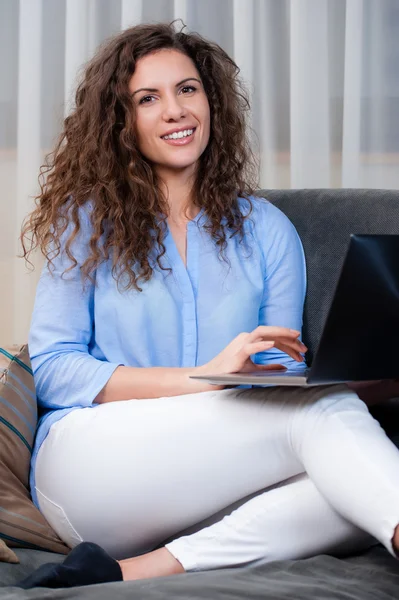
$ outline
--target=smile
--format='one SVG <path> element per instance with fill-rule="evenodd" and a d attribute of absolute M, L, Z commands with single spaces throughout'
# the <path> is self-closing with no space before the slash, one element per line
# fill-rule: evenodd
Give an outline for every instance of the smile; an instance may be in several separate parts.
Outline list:
<path fill-rule="evenodd" d="M 173 134 L 167 135 L 162 137 L 162 139 L 166 140 L 177 139 L 182 139 L 182 138 L 191 136 L 194 133 L 195 129 L 187 129 L 187 130 L 176 132 L 171 133 Z"/>
<path fill-rule="evenodd" d="M 195 136 L 196 128 L 192 129 L 189 129 L 177 132 L 172 132 L 174 133 L 162 137 L 161 139 L 165 141 L 169 145 L 177 146 L 181 146 L 189 144 L 193 142 Z"/>

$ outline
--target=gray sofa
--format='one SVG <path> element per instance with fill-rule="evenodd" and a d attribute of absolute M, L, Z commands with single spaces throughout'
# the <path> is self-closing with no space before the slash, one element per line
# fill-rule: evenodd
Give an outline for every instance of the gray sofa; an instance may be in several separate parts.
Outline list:
<path fill-rule="evenodd" d="M 64 560 L 63 556 L 34 550 L 16 549 L 21 564 L 0 563 L 0 599 L 7 600 L 19 598 L 40 599 L 50 598 L 103 599 L 149 599 L 170 598 L 187 599 L 204 598 L 293 599 L 383 599 L 399 598 L 399 564 L 381 545 L 355 556 L 345 557 L 318 556 L 304 560 L 267 563 L 261 562 L 241 568 L 189 574 L 159 579 L 58 590 L 35 589 L 24 591 L 12 585 L 45 562 Z M 399 233 L 399 191 L 363 190 L 324 190 L 264 190 L 260 193 L 278 206 L 295 224 L 303 243 L 307 260 L 308 288 L 304 317 L 304 340 L 309 348 L 309 361 L 314 353 L 348 242 L 350 233 Z M 399 446 L 399 401 L 392 400 L 374 410 L 375 415 L 395 442 Z"/>

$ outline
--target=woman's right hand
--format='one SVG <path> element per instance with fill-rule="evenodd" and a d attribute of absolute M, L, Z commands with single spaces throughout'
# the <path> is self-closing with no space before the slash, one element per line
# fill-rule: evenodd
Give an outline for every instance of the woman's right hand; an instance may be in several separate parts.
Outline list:
<path fill-rule="evenodd" d="M 235 338 L 213 359 L 207 363 L 201 366 L 196 368 L 196 374 L 217 375 L 236 373 L 245 373 L 258 370 L 273 370 L 286 369 L 283 365 L 278 364 L 262 365 L 255 364 L 251 359 L 251 355 L 268 350 L 274 347 L 287 354 L 299 362 L 303 361 L 302 353 L 307 352 L 307 347 L 298 339 L 301 332 L 283 327 L 266 326 L 259 326 L 250 333 L 241 333 Z"/>

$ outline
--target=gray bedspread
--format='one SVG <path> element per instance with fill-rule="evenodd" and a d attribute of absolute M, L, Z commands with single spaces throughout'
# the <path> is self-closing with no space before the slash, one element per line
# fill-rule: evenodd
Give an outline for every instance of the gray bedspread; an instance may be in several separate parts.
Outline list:
<path fill-rule="evenodd" d="M 188 574 L 136 582 L 122 582 L 78 588 L 55 590 L 40 588 L 25 591 L 9 585 L 45 561 L 54 560 L 54 556 L 49 554 L 22 550 L 18 551 L 21 561 L 20 565 L 0 565 L 0 600 L 40 599 L 113 600 L 205 599 L 232 600 L 246 598 L 250 600 L 261 599 L 274 600 L 301 599 L 391 600 L 399 598 L 399 563 L 382 546 L 377 546 L 357 556 L 341 559 L 323 555 L 304 560 L 268 563 L 259 563 L 239 569 L 230 569 Z"/>

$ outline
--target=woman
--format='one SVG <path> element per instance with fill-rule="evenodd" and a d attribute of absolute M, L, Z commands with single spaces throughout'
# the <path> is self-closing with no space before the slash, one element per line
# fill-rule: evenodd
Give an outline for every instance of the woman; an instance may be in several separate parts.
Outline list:
<path fill-rule="evenodd" d="M 238 68 L 222 49 L 197 35 L 175 32 L 173 25 L 141 25 L 125 31 L 107 43 L 88 65 L 76 96 L 76 110 L 67 118 L 36 208 L 22 233 L 30 232 L 48 260 L 38 286 L 29 344 L 39 402 L 43 409 L 32 462 L 31 488 L 35 503 L 61 538 L 74 549 L 63 564 L 34 576 L 25 585 L 71 585 L 117 579 L 127 580 L 230 566 L 360 548 L 380 540 L 394 556 L 399 546 L 399 454 L 355 392 L 344 385 L 298 388 L 221 389 L 190 378 L 193 374 L 301 367 L 306 346 L 299 340 L 306 280 L 302 246 L 292 224 L 277 208 L 254 195 L 251 155 L 245 138 L 245 112 L 249 106 L 237 78 Z M 106 571 L 98 575 L 100 560 Z"/>

